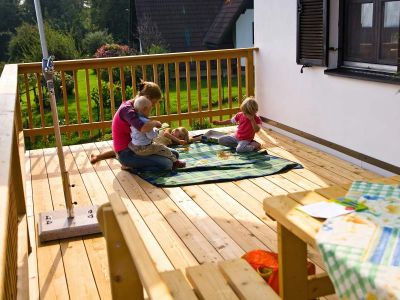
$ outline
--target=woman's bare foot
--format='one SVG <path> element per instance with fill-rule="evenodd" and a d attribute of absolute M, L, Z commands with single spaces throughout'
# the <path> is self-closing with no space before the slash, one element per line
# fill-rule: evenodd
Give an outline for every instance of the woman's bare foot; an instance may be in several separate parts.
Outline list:
<path fill-rule="evenodd" d="M 121 165 L 121 170 L 129 171 L 130 169 L 130 167 L 123 165 Z"/>
<path fill-rule="evenodd" d="M 91 164 L 94 164 L 98 162 L 99 160 L 100 162 L 100 160 L 97 155 L 92 153 L 90 156 L 90 160 Z"/>

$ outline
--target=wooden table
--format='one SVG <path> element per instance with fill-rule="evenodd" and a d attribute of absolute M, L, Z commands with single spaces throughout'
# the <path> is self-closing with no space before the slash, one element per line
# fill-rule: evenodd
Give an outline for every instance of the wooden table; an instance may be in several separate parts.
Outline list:
<path fill-rule="evenodd" d="M 321 227 L 324 220 L 314 218 L 303 213 L 296 209 L 299 206 L 328 200 L 333 198 L 342 197 L 345 195 L 350 185 L 344 185 L 318 189 L 316 190 L 289 194 L 285 196 L 279 196 L 265 199 L 263 204 L 266 214 L 277 221 L 278 225 L 278 241 L 280 296 L 283 299 L 312 299 L 318 297 L 335 293 L 332 283 L 326 273 L 313 276 L 307 276 L 307 244 L 317 249 L 315 237 Z M 369 181 L 390 184 L 400 183 L 400 175 L 388 178 L 379 178 Z"/>
<path fill-rule="evenodd" d="M 228 300 L 239 299 L 280 299 L 277 295 L 245 260 L 239 259 L 221 262 L 217 264 L 204 264 L 187 268 L 183 270 L 176 270 L 164 272 L 158 272 L 134 223 L 127 207 L 129 199 L 123 199 L 116 194 L 112 194 L 109 203 L 103 205 L 99 208 L 97 216 L 106 240 L 109 264 L 110 280 L 113 299 L 144 299 L 144 289 L 149 299 L 180 299 L 184 300 L 199 299 L 224 299 Z"/>

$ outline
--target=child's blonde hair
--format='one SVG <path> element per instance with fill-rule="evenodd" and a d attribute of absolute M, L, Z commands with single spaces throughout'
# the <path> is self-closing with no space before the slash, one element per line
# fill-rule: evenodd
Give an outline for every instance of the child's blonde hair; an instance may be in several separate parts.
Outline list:
<path fill-rule="evenodd" d="M 240 107 L 241 111 L 246 114 L 251 115 L 255 115 L 258 111 L 258 104 L 256 101 L 254 97 L 247 97 L 242 103 Z"/>
<path fill-rule="evenodd" d="M 174 131 L 178 131 L 179 133 L 180 138 L 184 140 L 188 143 L 189 143 L 189 134 L 188 130 L 184 127 L 179 127 L 175 129 L 174 130 Z"/>
<path fill-rule="evenodd" d="M 152 107 L 152 103 L 149 99 L 144 96 L 140 96 L 136 98 L 134 102 L 134 109 L 138 111 L 139 112 L 143 112 L 144 109 Z"/>
<path fill-rule="evenodd" d="M 161 90 L 159 86 L 156 83 L 147 81 L 141 81 L 138 86 L 138 96 L 144 96 L 146 97 L 154 104 L 160 100 L 162 96 Z"/>

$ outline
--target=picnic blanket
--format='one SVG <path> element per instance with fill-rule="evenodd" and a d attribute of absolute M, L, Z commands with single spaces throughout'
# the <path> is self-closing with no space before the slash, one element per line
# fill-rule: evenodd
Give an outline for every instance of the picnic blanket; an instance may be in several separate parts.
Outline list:
<path fill-rule="evenodd" d="M 357 181 L 352 184 L 344 199 L 365 205 L 365 210 L 326 220 L 316 238 L 318 246 L 339 299 L 400 299 L 400 187 L 396 185 L 389 185 Z"/>
<path fill-rule="evenodd" d="M 234 149 L 217 144 L 209 143 L 193 143 L 187 146 L 180 146 L 176 148 L 180 154 L 180 159 L 186 160 L 186 168 L 178 169 L 171 171 L 158 172 L 140 171 L 134 173 L 156 186 L 168 187 L 188 185 L 203 183 L 229 181 L 264 176 L 286 171 L 295 168 L 303 168 L 300 164 L 281 158 L 270 155 L 265 152 L 236 153 Z"/>

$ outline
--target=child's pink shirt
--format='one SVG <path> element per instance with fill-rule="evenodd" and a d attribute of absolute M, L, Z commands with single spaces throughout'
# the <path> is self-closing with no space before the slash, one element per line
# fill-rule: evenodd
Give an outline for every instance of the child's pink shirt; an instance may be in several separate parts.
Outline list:
<path fill-rule="evenodd" d="M 237 123 L 239 124 L 237 130 L 235 134 L 236 139 L 239 140 L 246 140 L 250 141 L 254 139 L 255 133 L 250 120 L 247 118 L 243 112 L 238 112 L 232 119 L 232 123 Z M 254 119 L 255 119 L 256 124 L 260 125 L 263 123 L 258 115 L 255 115 Z"/>

